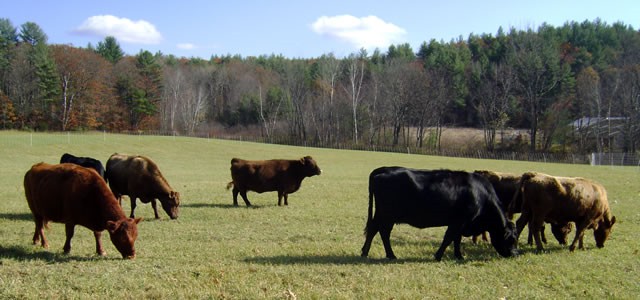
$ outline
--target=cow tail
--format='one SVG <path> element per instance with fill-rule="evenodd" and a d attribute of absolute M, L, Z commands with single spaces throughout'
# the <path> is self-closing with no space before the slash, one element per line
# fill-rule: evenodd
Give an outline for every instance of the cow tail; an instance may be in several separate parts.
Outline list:
<path fill-rule="evenodd" d="M 234 182 L 232 181 L 228 183 L 226 187 L 227 191 L 228 190 L 234 186 Z"/>
<path fill-rule="evenodd" d="M 518 203 L 521 207 L 522 210 L 523 201 L 518 201 L 518 198 L 522 196 L 523 198 L 524 189 L 524 185 L 526 181 L 532 177 L 532 173 L 528 172 L 524 174 L 523 174 L 520 179 L 518 183 L 518 187 L 510 203 L 509 204 L 507 211 L 507 216 L 509 220 L 512 220 L 516 210 Z"/>
<path fill-rule="evenodd" d="M 373 213 L 373 208 L 374 194 L 372 190 L 372 186 L 370 182 L 369 187 L 369 193 L 368 212 L 366 225 L 364 229 L 364 234 L 366 235 L 370 227 L 371 221 L 372 223 Z"/>

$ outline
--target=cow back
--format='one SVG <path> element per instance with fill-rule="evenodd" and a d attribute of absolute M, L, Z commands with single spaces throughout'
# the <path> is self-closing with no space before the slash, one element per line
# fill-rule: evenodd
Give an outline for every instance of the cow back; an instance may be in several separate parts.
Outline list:
<path fill-rule="evenodd" d="M 60 163 L 71 163 L 79 165 L 87 168 L 91 168 L 95 170 L 101 177 L 105 178 L 105 168 L 99 160 L 89 157 L 79 157 L 72 155 L 68 153 L 65 153 L 61 156 Z"/>
<path fill-rule="evenodd" d="M 121 219 L 125 217 L 116 200 L 104 181 L 95 170 L 86 168 L 73 164 L 66 163 L 57 165 L 51 165 L 44 163 L 35 164 L 25 175 L 24 180 L 25 195 L 30 208 L 34 215 L 42 216 L 45 220 L 64 223 L 78 224 L 96 231 L 106 230 L 106 221 Z"/>
<path fill-rule="evenodd" d="M 585 178 L 575 177 L 565 177 L 553 176 L 541 173 L 528 174 L 527 180 L 523 184 L 523 190 L 527 208 L 545 216 L 549 220 L 554 222 L 563 223 L 574 221 L 585 218 L 598 220 L 610 212 L 609 205 L 605 188 L 600 184 Z"/>
<path fill-rule="evenodd" d="M 123 154 L 113 154 L 107 162 L 107 168 L 106 172 L 110 187 L 116 195 L 126 195 L 144 197 L 151 197 L 158 198 L 159 196 L 168 195 L 172 190 L 167 181 L 160 171 L 157 165 L 148 157 L 137 155 L 132 156 Z"/>

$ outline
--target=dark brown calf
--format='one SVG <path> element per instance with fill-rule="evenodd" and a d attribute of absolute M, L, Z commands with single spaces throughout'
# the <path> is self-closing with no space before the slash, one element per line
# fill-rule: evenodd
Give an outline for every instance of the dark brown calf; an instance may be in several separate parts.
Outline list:
<path fill-rule="evenodd" d="M 131 202 L 131 212 L 130 217 L 134 218 L 134 213 L 136 205 L 136 199 L 139 198 L 143 204 L 151 202 L 154 213 L 156 219 L 159 219 L 156 203 L 157 198 L 161 203 L 162 207 L 171 219 L 176 219 L 179 213 L 180 197 L 179 193 L 172 189 L 160 171 L 157 165 L 149 158 L 144 156 L 119 154 L 110 155 L 106 165 L 106 177 L 112 191 L 121 203 L 122 195 L 128 195 Z"/>
<path fill-rule="evenodd" d="M 106 255 L 101 242 L 101 232 L 106 229 L 110 235 L 111 241 L 124 258 L 135 258 L 134 244 L 137 237 L 137 225 L 141 219 L 127 219 L 102 177 L 95 170 L 68 163 L 56 165 L 51 165 L 44 163 L 38 163 L 26 172 L 24 179 L 25 196 L 35 221 L 35 232 L 33 238 L 33 244 L 41 242 L 42 247 L 48 248 L 48 243 L 44 234 L 44 229 L 49 221 L 64 223 L 66 227 L 66 241 L 63 248 L 65 255 L 71 251 L 71 239 L 74 234 L 75 225 L 80 225 L 86 227 L 94 232 L 96 243 L 96 251 L 98 255 Z"/>
<path fill-rule="evenodd" d="M 260 193 L 274 191 L 278 191 L 278 205 L 282 206 L 282 200 L 284 197 L 284 205 L 288 205 L 288 194 L 296 192 L 300 188 L 302 180 L 307 177 L 310 177 L 321 174 L 321 170 L 313 158 L 307 156 L 297 160 L 284 160 L 280 159 L 256 161 L 251 161 L 235 158 L 231 159 L 231 171 L 232 181 L 227 185 L 227 189 L 233 187 L 233 204 L 237 206 L 237 195 L 240 194 L 247 206 L 251 206 L 246 194 L 248 190 Z"/>

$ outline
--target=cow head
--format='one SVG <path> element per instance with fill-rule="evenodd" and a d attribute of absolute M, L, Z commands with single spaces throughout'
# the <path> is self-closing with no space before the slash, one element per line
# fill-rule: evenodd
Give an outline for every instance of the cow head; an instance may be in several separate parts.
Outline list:
<path fill-rule="evenodd" d="M 318 166 L 314 159 L 310 156 L 306 156 L 300 159 L 301 162 L 304 167 L 305 173 L 306 176 L 309 177 L 317 175 L 320 175 L 322 171 Z"/>
<path fill-rule="evenodd" d="M 608 216 L 606 216 L 601 220 L 600 220 L 594 229 L 594 236 L 596 243 L 596 247 L 600 248 L 604 247 L 604 244 L 608 237 L 611 232 L 612 227 L 616 221 L 615 215 L 610 220 Z"/>
<path fill-rule="evenodd" d="M 554 236 L 558 242 L 562 245 L 566 245 L 567 243 L 567 238 L 572 229 L 573 225 L 573 223 L 560 224 L 552 223 L 551 226 L 551 231 Z"/>
<path fill-rule="evenodd" d="M 116 248 L 126 260 L 135 258 L 135 249 L 134 244 L 138 234 L 137 225 L 143 218 L 137 218 L 135 219 L 129 218 L 116 221 L 107 221 L 107 229 L 110 235 L 110 239 Z"/>
<path fill-rule="evenodd" d="M 180 196 L 179 192 L 173 191 L 172 191 L 164 197 L 160 198 L 160 201 L 165 212 L 169 215 L 171 219 L 175 219 L 178 218 L 179 209 L 180 201 Z"/>
<path fill-rule="evenodd" d="M 518 256 L 517 245 L 517 231 L 514 222 L 507 222 L 507 226 L 504 228 L 504 232 L 503 236 L 491 236 L 491 242 L 494 247 L 499 254 L 504 257 Z"/>

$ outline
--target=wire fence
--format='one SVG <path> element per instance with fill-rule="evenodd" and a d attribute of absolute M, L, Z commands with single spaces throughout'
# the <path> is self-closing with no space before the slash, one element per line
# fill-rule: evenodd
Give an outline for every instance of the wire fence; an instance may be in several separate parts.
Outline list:
<path fill-rule="evenodd" d="M 508 152 L 476 150 L 434 149 L 424 147 L 404 146 L 355 144 L 343 143 L 333 143 L 329 144 L 311 141 L 303 141 L 286 138 L 272 138 L 237 135 L 214 135 L 207 133 L 198 133 L 190 135 L 181 135 L 175 132 L 155 131 L 97 132 L 49 132 L 45 134 L 37 133 L 28 133 L 17 131 L 5 131 L 0 137 L 3 145 L 20 144 L 33 146 L 59 144 L 117 143 L 118 135 L 138 136 L 142 137 L 149 136 L 188 137 L 210 139 L 216 139 L 240 141 L 297 146 L 307 147 L 398 153 L 466 158 L 527 161 L 553 163 L 630 166 L 640 166 L 640 157 L 634 153 L 595 153 L 589 154 L 555 153 Z"/>

